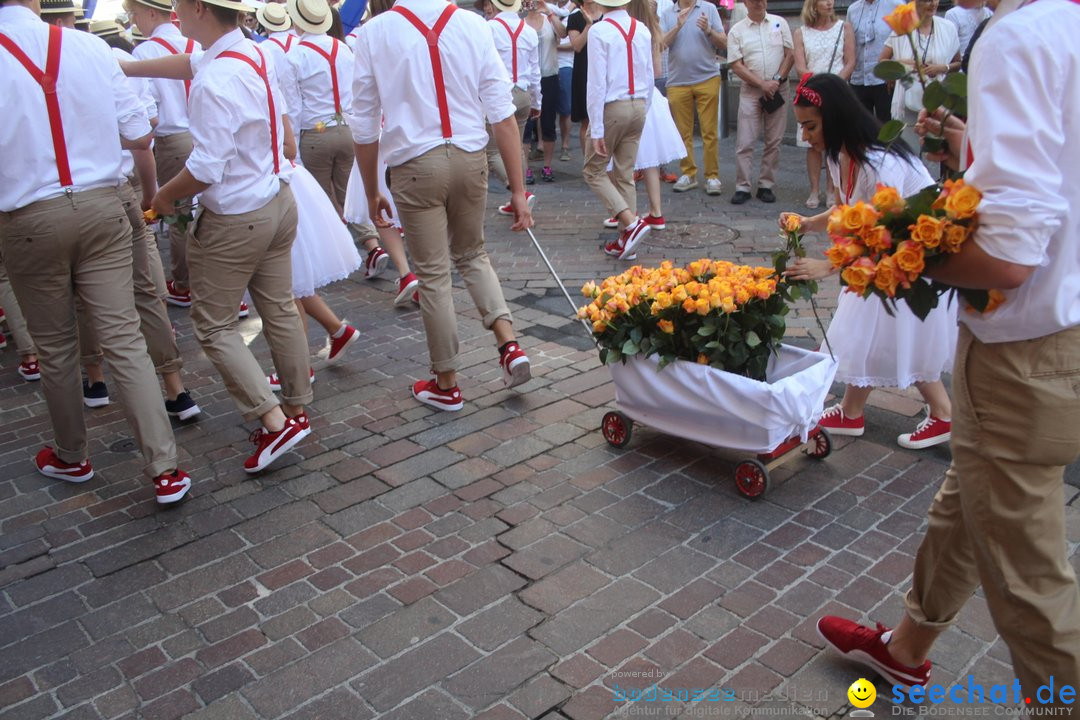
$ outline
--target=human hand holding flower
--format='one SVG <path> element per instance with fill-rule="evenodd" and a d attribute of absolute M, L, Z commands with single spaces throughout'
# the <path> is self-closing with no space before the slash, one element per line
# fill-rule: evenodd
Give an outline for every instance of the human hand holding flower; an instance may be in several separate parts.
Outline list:
<path fill-rule="evenodd" d="M 820 280 L 832 274 L 835 270 L 831 262 L 827 260 L 802 257 L 794 260 L 783 273 L 784 277 L 794 281 L 809 280 Z"/>

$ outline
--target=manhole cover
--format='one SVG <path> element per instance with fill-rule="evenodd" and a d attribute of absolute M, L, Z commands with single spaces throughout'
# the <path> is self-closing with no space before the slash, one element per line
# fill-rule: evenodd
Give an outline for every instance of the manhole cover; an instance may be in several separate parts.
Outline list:
<path fill-rule="evenodd" d="M 123 453 L 132 452 L 137 450 L 137 445 L 134 439 L 130 438 L 126 438 L 112 443 L 109 447 L 109 451 L 115 453 Z"/>
<path fill-rule="evenodd" d="M 675 249 L 702 249 L 726 244 L 730 245 L 739 235 L 738 231 L 718 223 L 696 222 L 692 224 L 668 222 L 665 231 L 650 232 L 643 241 L 644 245 L 652 247 Z"/>

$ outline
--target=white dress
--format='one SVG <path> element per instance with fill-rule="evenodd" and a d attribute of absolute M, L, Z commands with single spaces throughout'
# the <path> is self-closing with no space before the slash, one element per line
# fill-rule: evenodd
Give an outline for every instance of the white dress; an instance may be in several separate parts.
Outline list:
<path fill-rule="evenodd" d="M 905 388 L 916 382 L 930 382 L 939 380 L 943 372 L 951 369 L 956 346 L 958 300 L 947 295 L 941 296 L 938 306 L 922 321 L 901 301 L 894 309 L 894 316 L 889 316 L 877 295 L 865 299 L 843 288 L 832 322 L 826 335 L 826 345 L 831 348 L 838 362 L 836 380 L 849 385 Z M 894 155 L 875 150 L 868 154 L 868 166 L 862 166 L 849 202 L 870 201 L 878 182 L 894 187 L 906 198 L 934 182 L 918 159 L 912 164 Z M 838 167 L 829 159 L 828 166 L 835 188 L 841 188 Z"/>
<path fill-rule="evenodd" d="M 336 281 L 344 279 L 361 267 L 362 261 L 348 230 L 341 220 L 328 197 L 313 176 L 301 166 L 294 166 L 288 178 L 298 208 L 298 221 L 296 237 L 293 243 L 291 254 L 294 297 L 301 298 L 313 296 L 317 289 Z"/>
<path fill-rule="evenodd" d="M 802 39 L 809 72 L 814 74 L 829 73 L 837 73 L 843 66 L 843 30 L 844 24 L 842 20 L 837 20 L 832 27 L 826 30 L 818 30 L 807 26 L 801 27 Z M 797 146 L 805 148 L 811 147 L 803 138 L 801 132 L 796 132 L 796 138 Z"/>
<path fill-rule="evenodd" d="M 357 164 L 354 160 L 348 183 L 343 213 L 347 222 L 361 224 L 371 224 L 367 199 L 362 180 Z M 386 184 L 386 174 L 387 168 L 380 157 L 378 164 L 378 178 L 379 190 L 387 200 L 391 208 L 392 216 L 389 220 L 395 227 L 402 228 L 401 222 L 391 194 Z"/>
<path fill-rule="evenodd" d="M 686 156 L 686 150 L 678 129 L 674 122 L 667 99 L 658 91 L 654 90 L 640 139 L 635 165 L 636 170 L 657 167 L 676 160 L 680 160 Z"/>

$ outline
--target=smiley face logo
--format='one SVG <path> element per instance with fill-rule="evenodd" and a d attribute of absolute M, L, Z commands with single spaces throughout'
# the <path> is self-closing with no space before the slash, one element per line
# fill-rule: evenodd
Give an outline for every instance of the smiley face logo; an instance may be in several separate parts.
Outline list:
<path fill-rule="evenodd" d="M 873 684 L 861 677 L 848 688 L 847 696 L 850 702 L 854 707 L 862 709 L 866 708 L 873 704 L 876 698 L 876 690 Z"/>

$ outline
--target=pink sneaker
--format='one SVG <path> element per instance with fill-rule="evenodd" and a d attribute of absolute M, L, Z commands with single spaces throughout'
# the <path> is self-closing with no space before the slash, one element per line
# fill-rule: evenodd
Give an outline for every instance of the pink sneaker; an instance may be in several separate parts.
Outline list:
<path fill-rule="evenodd" d="M 500 360 L 500 365 L 503 371 L 503 380 L 505 388 L 512 388 L 525 383 L 531 379 L 531 368 L 528 358 L 515 340 L 507 343 L 501 353 Z"/>
<path fill-rule="evenodd" d="M 888 637 L 883 637 L 887 632 L 891 637 L 891 631 L 879 622 L 876 631 L 843 618 L 832 616 L 824 616 L 817 623 L 818 632 L 830 646 L 844 657 L 871 668 L 883 676 L 891 684 L 898 684 L 908 688 L 914 685 L 925 686 L 929 681 L 932 663 L 928 660 L 918 667 L 909 667 L 901 664 L 894 660 L 887 647 Z"/>
<path fill-rule="evenodd" d="M 446 411 L 454 411 L 461 410 L 463 406 L 463 400 L 458 386 L 446 390 L 440 389 L 435 378 L 427 381 L 417 381 L 412 388 L 413 397 L 424 404 Z"/>
<path fill-rule="evenodd" d="M 267 377 L 272 392 L 278 392 L 282 390 L 279 376 L 275 373 L 273 373 Z M 313 369 L 309 369 L 310 377 L 309 383 L 312 384 L 315 382 L 315 374 Z"/>
<path fill-rule="evenodd" d="M 852 418 L 845 416 L 840 404 L 835 404 L 824 411 L 819 422 L 819 427 L 825 428 L 832 434 L 858 437 L 864 435 L 864 417 Z"/>
<path fill-rule="evenodd" d="M 655 216 L 650 213 L 643 217 L 644 222 L 650 226 L 653 230 L 661 230 L 666 229 L 666 223 L 663 216 Z"/>
<path fill-rule="evenodd" d="M 897 439 L 898 444 L 903 448 L 917 450 L 949 442 L 951 438 L 951 421 L 938 418 L 931 415 L 928 406 L 925 419 L 919 423 L 914 432 L 899 435 Z"/>
<path fill-rule="evenodd" d="M 88 481 L 95 475 L 88 459 L 76 464 L 66 463 L 60 460 L 51 447 L 46 446 L 35 456 L 35 464 L 39 472 L 47 477 L 62 480 L 71 483 L 80 483 Z"/>
<path fill-rule="evenodd" d="M 365 279 L 372 279 L 381 274 L 386 267 L 389 261 L 389 255 L 380 247 L 377 246 L 368 252 L 365 262 L 365 266 L 364 275 Z"/>
<path fill-rule="evenodd" d="M 340 337 L 330 337 L 330 350 L 327 359 L 327 363 L 330 364 L 337 362 L 341 357 L 345 349 L 350 345 L 359 340 L 359 333 L 355 328 L 342 321 L 344 330 Z"/>
<path fill-rule="evenodd" d="M 412 296 L 416 294 L 419 286 L 419 282 L 415 275 L 411 272 L 399 279 L 399 291 L 394 301 L 394 306 L 401 306 L 407 304 L 410 300 Z"/>
<path fill-rule="evenodd" d="M 156 500 L 158 504 L 166 505 L 178 502 L 186 496 L 191 486 L 191 479 L 184 471 L 177 469 L 170 473 L 166 473 L 158 476 L 154 481 L 156 492 Z"/>
<path fill-rule="evenodd" d="M 512 216 L 514 215 L 511 203 L 509 202 L 501 206 L 498 209 L 499 214 L 507 216 Z M 536 197 L 530 192 L 526 192 L 525 195 L 529 209 L 532 210 L 535 204 Z"/>
<path fill-rule="evenodd" d="M 290 450 L 311 432 L 309 427 L 305 429 L 294 418 L 287 418 L 282 431 L 272 432 L 261 427 L 253 432 L 250 439 L 256 446 L 256 452 L 244 462 L 244 470 L 249 473 L 255 473 L 264 469 Z"/>

